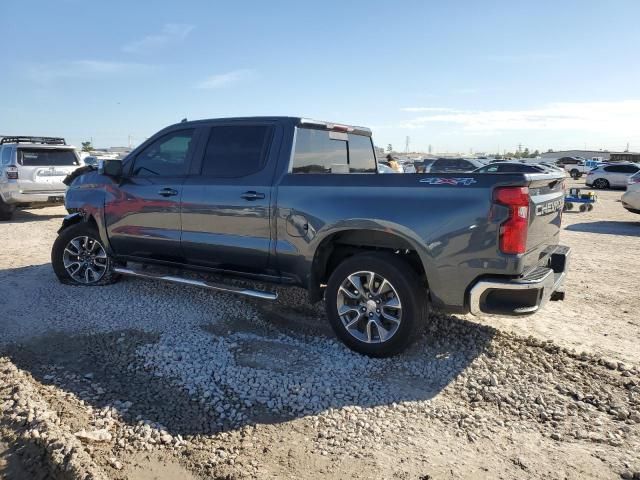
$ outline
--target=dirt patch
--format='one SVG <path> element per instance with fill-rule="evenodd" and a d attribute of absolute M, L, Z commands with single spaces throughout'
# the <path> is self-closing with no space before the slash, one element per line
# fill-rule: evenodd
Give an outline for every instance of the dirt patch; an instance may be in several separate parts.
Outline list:
<path fill-rule="evenodd" d="M 197 480 L 198 478 L 176 460 L 165 455 L 159 454 L 138 453 L 132 456 L 128 459 L 128 464 L 118 476 L 128 480 Z"/>

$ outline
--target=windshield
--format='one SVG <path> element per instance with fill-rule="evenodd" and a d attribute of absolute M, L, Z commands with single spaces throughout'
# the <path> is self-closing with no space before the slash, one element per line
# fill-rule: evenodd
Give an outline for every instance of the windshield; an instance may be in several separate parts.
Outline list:
<path fill-rule="evenodd" d="M 21 165 L 26 166 L 70 166 L 79 164 L 76 156 L 72 150 L 66 149 L 41 149 L 34 148 L 30 149 L 19 149 L 18 154 L 18 160 Z"/>

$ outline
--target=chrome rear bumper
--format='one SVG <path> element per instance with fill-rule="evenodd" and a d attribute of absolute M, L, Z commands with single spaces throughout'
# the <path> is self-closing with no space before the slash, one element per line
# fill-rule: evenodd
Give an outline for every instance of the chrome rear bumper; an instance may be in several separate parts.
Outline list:
<path fill-rule="evenodd" d="M 540 309 L 552 296 L 554 292 L 559 291 L 565 279 L 569 263 L 570 251 L 569 247 L 557 246 L 556 250 L 549 256 L 547 265 L 538 267 L 524 277 L 514 278 L 494 277 L 484 278 L 478 281 L 471 289 L 469 295 L 469 309 L 472 314 L 524 315 L 533 313 Z"/>

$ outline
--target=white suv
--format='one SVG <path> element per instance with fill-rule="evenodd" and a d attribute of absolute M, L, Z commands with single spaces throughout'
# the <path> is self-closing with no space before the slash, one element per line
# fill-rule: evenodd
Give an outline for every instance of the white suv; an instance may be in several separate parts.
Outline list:
<path fill-rule="evenodd" d="M 0 220 L 10 220 L 17 206 L 42 206 L 63 203 L 66 190 L 62 180 L 80 166 L 80 160 L 74 147 L 66 144 L 63 138 L 19 136 L 0 138 Z"/>
<path fill-rule="evenodd" d="M 592 186 L 599 189 L 618 188 L 626 188 L 628 179 L 640 170 L 640 165 L 633 163 L 624 162 L 626 163 L 610 163 L 602 165 L 589 171 L 586 178 L 586 186 Z"/>

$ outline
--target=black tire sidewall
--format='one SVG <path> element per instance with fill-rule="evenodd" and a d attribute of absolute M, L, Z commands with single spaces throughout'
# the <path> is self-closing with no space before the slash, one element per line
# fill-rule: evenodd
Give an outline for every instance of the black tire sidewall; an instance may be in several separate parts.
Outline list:
<path fill-rule="evenodd" d="M 97 230 L 91 225 L 85 222 L 81 222 L 70 226 L 60 232 L 53 245 L 51 253 L 51 261 L 54 272 L 61 283 L 79 286 L 98 286 L 112 283 L 117 279 L 117 275 L 113 271 L 113 258 L 108 254 L 108 263 L 107 270 L 101 279 L 97 282 L 85 284 L 76 281 L 70 276 L 64 267 L 63 258 L 63 252 L 68 243 L 74 238 L 80 236 L 89 236 L 100 242 L 106 252 L 106 248 Z"/>
<path fill-rule="evenodd" d="M 393 254 L 360 254 L 349 258 L 340 264 L 334 271 L 329 279 L 325 293 L 325 305 L 329 321 L 337 337 L 351 349 L 359 353 L 374 357 L 387 357 L 398 353 L 407 348 L 410 343 L 417 337 L 420 326 L 424 325 L 427 313 L 427 288 L 422 283 L 419 277 L 408 263 Z M 368 344 L 360 341 L 351 335 L 344 327 L 337 312 L 337 293 L 340 286 L 347 276 L 358 271 L 372 271 L 386 278 L 395 288 L 402 304 L 402 320 L 398 330 L 391 339 L 384 343 Z"/>
<path fill-rule="evenodd" d="M 14 205 L 9 204 L 5 203 L 0 197 L 0 220 L 4 220 L 4 221 L 12 219 L 16 206 Z"/>

